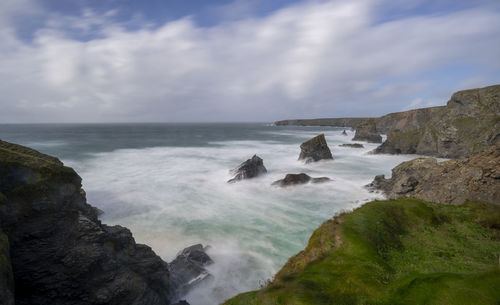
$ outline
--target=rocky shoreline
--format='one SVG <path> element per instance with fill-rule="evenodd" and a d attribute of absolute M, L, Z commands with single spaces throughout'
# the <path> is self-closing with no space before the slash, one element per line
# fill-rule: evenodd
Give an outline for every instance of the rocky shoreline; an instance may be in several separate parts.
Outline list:
<path fill-rule="evenodd" d="M 486 87 L 460 91 L 453 94 L 445 106 L 424 108 L 388 114 L 377 118 L 347 118 L 277 121 L 275 125 L 326 126 L 336 126 L 340 127 L 351 126 L 356 128 L 356 137 L 352 139 L 377 143 L 381 142 L 380 134 L 387 134 L 387 140 L 375 150 L 375 153 L 400 154 L 416 154 L 447 158 L 459 158 L 486 148 L 500 142 L 500 84 Z"/>

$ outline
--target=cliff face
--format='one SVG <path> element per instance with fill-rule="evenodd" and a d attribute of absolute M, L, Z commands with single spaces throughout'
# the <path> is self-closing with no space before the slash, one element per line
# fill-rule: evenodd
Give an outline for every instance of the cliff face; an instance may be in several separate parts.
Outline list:
<path fill-rule="evenodd" d="M 87 204 L 84 192 L 81 188 L 81 178 L 70 168 L 66 167 L 57 159 L 25 147 L 0 141 L 0 293 L 5 304 L 21 304 L 118 304 L 170 304 L 172 292 L 168 267 L 148 246 L 136 244 L 129 230 L 120 226 L 108 226 L 100 223 L 97 217 L 96 209 Z"/>
<path fill-rule="evenodd" d="M 386 179 L 382 176 L 377 176 L 371 186 L 382 191 L 390 198 L 412 197 L 447 204 L 461 204 L 468 200 L 478 200 L 500 205 L 500 143 L 484 151 L 472 154 L 465 158 L 437 163 L 435 158 L 419 158 L 402 163 L 394 168 L 390 179 Z"/>
<path fill-rule="evenodd" d="M 389 131 L 387 139 L 375 152 L 380 153 L 412 153 L 450 158 L 462 157 L 500 142 L 500 85 L 462 91 L 455 93 L 445 107 L 435 109 L 430 113 L 430 117 L 426 119 L 417 127 Z"/>
<path fill-rule="evenodd" d="M 361 122 L 368 118 L 322 118 L 318 119 L 312 119 L 292 120 L 288 120 L 276 121 L 274 124 L 278 126 L 290 125 L 303 126 L 326 126 L 349 127 L 355 127 Z"/>
<path fill-rule="evenodd" d="M 409 130 L 422 127 L 429 122 L 434 115 L 442 110 L 444 106 L 434 107 L 416 109 L 402 112 L 392 113 L 388 114 L 376 119 L 376 128 L 378 132 L 386 134 L 392 131 L 400 130 L 399 131 Z"/>

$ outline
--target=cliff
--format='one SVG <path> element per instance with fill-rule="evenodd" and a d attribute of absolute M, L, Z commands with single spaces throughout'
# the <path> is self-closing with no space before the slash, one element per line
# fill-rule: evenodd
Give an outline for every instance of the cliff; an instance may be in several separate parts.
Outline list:
<path fill-rule="evenodd" d="M 22 146 L 0 141 L 0 294 L 1 304 L 45 304 L 50 305 L 83 304 L 169 304 L 173 296 L 173 292 L 168 265 L 147 246 L 135 243 L 129 230 L 120 226 L 109 226 L 99 223 L 96 210 L 86 202 L 85 193 L 81 187 L 81 178 L 70 168 L 65 166 L 57 159 Z"/>
<path fill-rule="evenodd" d="M 375 152 L 380 153 L 396 153 L 429 155 L 448 158 L 458 158 L 483 149 L 500 142 L 500 84 L 483 88 L 460 91 L 452 95 L 446 106 L 435 109 L 421 123 L 401 129 L 394 129 L 388 133 L 387 140 Z"/>
<path fill-rule="evenodd" d="M 485 201 L 500 205 L 500 143 L 480 152 L 474 153 L 465 158 L 447 161 L 439 163 L 433 158 L 419 158 L 401 163 L 392 170 L 392 176 L 389 180 L 382 176 L 377 176 L 371 185 L 373 188 L 382 190 L 388 198 L 397 198 L 412 197 L 447 204 L 461 204 L 468 200 L 476 200 Z"/>
<path fill-rule="evenodd" d="M 225 305 L 282 304 L 292 305 L 327 304 L 495 304 L 500 298 L 500 271 L 498 265 L 498 250 L 500 246 L 500 206 L 477 202 L 468 202 L 461 206 L 444 205 L 413 199 L 370 202 L 350 213 L 339 215 L 321 225 L 312 235 L 306 248 L 288 261 L 269 284 L 260 290 L 242 294 L 226 302 Z"/>
<path fill-rule="evenodd" d="M 359 123 L 368 118 L 320 118 L 318 119 L 309 119 L 287 120 L 277 121 L 273 123 L 278 126 L 292 125 L 301 126 L 326 126 L 349 127 L 356 127 Z"/>

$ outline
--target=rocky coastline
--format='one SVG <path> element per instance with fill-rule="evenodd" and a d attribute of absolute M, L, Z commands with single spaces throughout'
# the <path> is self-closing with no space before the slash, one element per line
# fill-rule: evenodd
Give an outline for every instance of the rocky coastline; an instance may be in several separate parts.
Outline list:
<path fill-rule="evenodd" d="M 371 142 L 381 142 L 380 134 L 387 134 L 387 140 L 375 150 L 375 153 L 398 154 L 416 154 L 447 158 L 459 158 L 486 148 L 500 142 L 500 84 L 487 87 L 460 91 L 453 94 L 445 106 L 424 108 L 388 114 L 377 118 L 343 118 L 279 121 L 274 124 L 279 125 L 324 126 L 336 126 L 340 127 L 351 126 L 356 129 L 356 137 L 352 140 L 359 140 Z"/>

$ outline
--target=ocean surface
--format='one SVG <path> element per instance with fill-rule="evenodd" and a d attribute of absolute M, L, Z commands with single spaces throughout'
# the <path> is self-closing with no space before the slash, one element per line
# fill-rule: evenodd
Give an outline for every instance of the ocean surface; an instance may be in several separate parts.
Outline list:
<path fill-rule="evenodd" d="M 312 232 L 323 222 L 340 212 L 351 210 L 370 200 L 383 198 L 380 194 L 371 193 L 362 187 L 372 181 L 375 175 L 382 174 L 389 176 L 392 168 L 401 162 L 416 157 L 405 155 L 368 155 L 377 145 L 364 143 L 364 149 L 338 147 L 343 143 L 352 143 L 353 131 L 347 130 L 348 136 L 341 135 L 343 128 L 318 127 L 276 126 L 263 123 L 229 124 L 62 124 L 0 125 L 0 139 L 28 146 L 45 153 L 59 157 L 66 165 L 74 168 L 82 178 L 89 202 L 105 212 L 100 218 L 104 223 L 124 225 L 131 230 L 137 242 L 147 244 L 166 261 L 171 261 L 181 249 L 197 243 L 210 246 L 208 253 L 215 263 L 207 268 L 215 278 L 184 296 L 193 305 L 217 304 L 239 293 L 259 288 L 278 271 L 288 258 L 304 248 Z M 306 164 L 297 160 L 300 152 L 299 144 L 320 133 L 324 133 L 335 160 Z M 269 173 L 261 177 L 232 184 L 226 183 L 231 176 L 228 171 L 255 154 L 262 158 Z M 283 178 L 285 174 L 302 172 L 314 177 L 325 176 L 332 178 L 332 182 L 283 188 L 271 186 L 273 181 Z"/>

